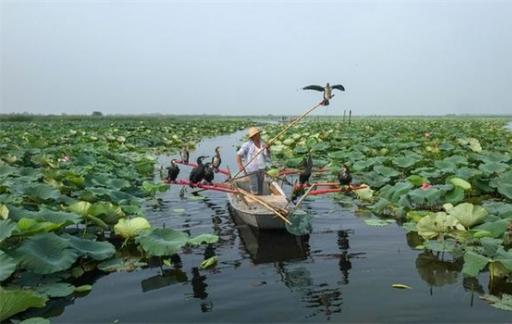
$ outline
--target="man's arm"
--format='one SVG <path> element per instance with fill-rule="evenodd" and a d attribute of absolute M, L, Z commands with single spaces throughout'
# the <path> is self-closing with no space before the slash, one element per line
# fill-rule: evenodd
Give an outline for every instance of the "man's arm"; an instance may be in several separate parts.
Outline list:
<path fill-rule="evenodd" d="M 243 164 L 241 155 L 237 154 L 236 156 L 236 160 L 238 167 L 241 172 L 247 173 L 245 169 Z"/>

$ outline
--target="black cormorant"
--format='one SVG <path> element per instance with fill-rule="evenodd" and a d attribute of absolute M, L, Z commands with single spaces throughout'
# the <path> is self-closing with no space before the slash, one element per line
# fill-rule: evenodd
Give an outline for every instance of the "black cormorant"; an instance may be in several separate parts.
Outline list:
<path fill-rule="evenodd" d="M 338 179 L 341 186 L 348 186 L 351 184 L 352 180 L 352 176 L 350 172 L 348 167 L 345 165 L 343 165 L 339 173 L 338 174 Z"/>
<path fill-rule="evenodd" d="M 217 146 L 215 149 L 215 154 L 212 158 L 212 162 L 211 163 L 215 171 L 216 172 L 217 172 L 221 164 L 220 147 L 221 146 Z"/>
<path fill-rule="evenodd" d="M 204 166 L 202 162 L 202 160 L 207 157 L 205 156 L 199 156 L 197 159 L 197 166 L 192 169 L 190 174 L 189 179 L 191 183 L 199 183 L 203 180 L 204 176 Z"/>
<path fill-rule="evenodd" d="M 214 169 L 213 164 L 208 162 L 204 166 L 204 174 L 203 179 L 209 184 L 211 184 L 213 180 L 215 175 L 214 173 Z"/>
<path fill-rule="evenodd" d="M 176 163 L 176 159 L 172 159 L 171 161 L 171 165 L 168 167 L 167 168 L 168 173 L 167 178 L 168 181 L 173 182 L 176 180 L 180 171 L 180 170 Z"/>

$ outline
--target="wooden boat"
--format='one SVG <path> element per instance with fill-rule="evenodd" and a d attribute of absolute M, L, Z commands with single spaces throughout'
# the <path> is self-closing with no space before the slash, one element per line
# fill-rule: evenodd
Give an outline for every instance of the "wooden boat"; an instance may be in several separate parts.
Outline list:
<path fill-rule="evenodd" d="M 261 229 L 285 229 L 285 222 L 270 210 L 254 200 L 244 195 L 240 195 L 233 193 L 227 193 L 230 204 L 233 209 L 243 222 L 253 227 Z M 293 203 L 289 202 L 282 188 L 274 181 L 269 178 L 265 178 L 263 195 L 256 196 L 260 199 L 271 206 L 287 210 L 294 207 Z M 243 177 L 233 182 L 233 186 L 240 188 L 246 191 L 250 191 L 250 183 L 248 177 Z"/>

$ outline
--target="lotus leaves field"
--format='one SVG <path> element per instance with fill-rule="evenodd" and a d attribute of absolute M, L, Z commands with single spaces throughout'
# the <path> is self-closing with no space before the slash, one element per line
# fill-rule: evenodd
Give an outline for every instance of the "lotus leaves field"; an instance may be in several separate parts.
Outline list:
<path fill-rule="evenodd" d="M 86 292 L 92 288 L 88 285 L 72 285 L 89 271 L 129 271 L 145 265 L 149 257 L 167 257 L 177 252 L 185 245 L 193 246 L 217 241 L 217 236 L 204 234 L 191 238 L 185 233 L 168 229 L 152 228 L 144 216 L 143 202 L 153 198 L 157 192 L 167 190 L 169 186 L 153 183 L 156 154 L 175 152 L 185 143 L 192 147 L 202 138 L 234 132 L 247 126 L 249 122 L 240 120 L 172 119 L 123 119 L 108 118 L 76 120 L 56 119 L 36 120 L 32 122 L 0 122 L 0 321 L 5 320 L 31 307 L 43 307 L 50 299 Z M 137 253 L 129 255 L 123 252 L 124 246 L 136 248 Z"/>
<path fill-rule="evenodd" d="M 321 176 L 335 180 L 334 173 L 345 163 L 353 173 L 355 183 L 366 183 L 371 189 L 359 190 L 354 194 L 356 203 L 359 208 L 368 210 L 380 218 L 395 219 L 409 232 L 417 233 L 418 240 L 415 248 L 450 255 L 455 259 L 463 259 L 464 265 L 462 270 L 465 276 L 473 277 L 484 271 L 489 273 L 491 286 L 496 279 L 512 282 L 512 133 L 504 128 L 506 119 L 415 119 L 383 120 L 361 119 L 349 124 L 338 122 L 323 122 L 302 124 L 281 141 L 272 147 L 274 154 L 285 167 L 297 167 L 304 155 L 311 151 L 316 167 L 326 166 L 333 171 L 330 176 Z M 279 126 L 270 126 L 265 129 L 264 138 L 270 138 L 280 130 Z M 377 219 L 368 219 L 367 225 L 385 226 L 387 222 Z M 510 302 L 507 309 L 512 309 Z"/>

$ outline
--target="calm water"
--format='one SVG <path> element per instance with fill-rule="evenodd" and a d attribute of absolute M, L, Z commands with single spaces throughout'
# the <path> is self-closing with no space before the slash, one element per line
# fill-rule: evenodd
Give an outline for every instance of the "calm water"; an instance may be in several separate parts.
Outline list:
<path fill-rule="evenodd" d="M 418 243 L 395 223 L 385 227 L 370 227 L 363 222 L 364 215 L 358 215 L 353 207 L 345 207 L 327 197 L 310 200 L 304 205 L 314 213 L 313 233 L 303 238 L 281 233 L 257 232 L 244 225 L 238 225 L 230 213 L 225 194 L 213 192 L 203 192 L 204 200 L 179 199 L 178 188 L 174 188 L 161 195 L 164 204 L 156 210 L 148 206 L 147 216 L 154 226 L 164 226 L 188 231 L 193 235 L 205 232 L 218 234 L 222 240 L 212 247 L 204 246 L 184 251 L 181 255 L 182 265 L 162 274 L 159 266 L 128 273 L 115 273 L 97 278 L 90 293 L 86 297 L 57 300 L 45 313 L 56 323 L 131 322 L 361 322 L 408 322 L 412 321 L 433 322 L 503 322 L 512 320 L 511 313 L 495 309 L 479 299 L 468 287 L 487 292 L 487 275 L 482 275 L 479 282 L 464 280 L 460 271 L 463 264 L 451 260 L 449 256 L 443 261 L 434 255 L 412 249 Z M 224 163 L 234 169 L 234 145 L 238 144 L 243 132 L 206 140 L 191 155 L 210 154 L 217 145 L 222 146 Z M 197 271 L 198 264 L 213 253 L 217 254 L 220 262 L 214 270 Z M 393 283 L 402 283 L 411 286 L 412 290 L 401 290 L 390 288 Z M 162 157 L 161 161 L 167 164 L 170 157 Z M 181 177 L 188 174 L 183 166 Z M 512 287 L 502 287 L 510 293 Z"/>

